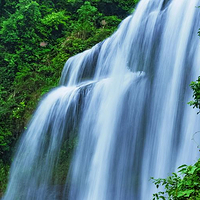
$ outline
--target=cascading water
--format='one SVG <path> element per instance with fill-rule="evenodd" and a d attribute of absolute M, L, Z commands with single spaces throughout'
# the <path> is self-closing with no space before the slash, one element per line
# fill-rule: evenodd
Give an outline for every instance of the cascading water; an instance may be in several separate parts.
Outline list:
<path fill-rule="evenodd" d="M 195 132 L 200 130 L 199 117 L 194 110 L 186 104 L 192 97 L 189 83 L 197 78 L 200 73 L 199 65 L 200 61 L 200 45 L 197 33 L 200 26 L 199 20 L 199 0 L 141 0 L 134 14 L 123 21 L 117 31 L 109 38 L 91 49 L 69 59 L 64 68 L 59 87 L 48 94 L 40 104 L 28 128 L 22 138 L 12 166 L 7 190 L 3 200 L 57 200 L 61 199 L 80 200 L 143 200 L 151 199 L 154 191 L 154 186 L 149 180 L 151 176 L 158 177 L 164 177 L 174 170 L 178 165 L 194 162 L 198 157 L 198 152 L 195 145 L 191 140 Z M 57 168 L 64 148 L 63 143 L 72 137 L 77 138 L 77 143 L 70 169 L 65 183 L 61 184 L 57 179 L 59 171 Z"/>

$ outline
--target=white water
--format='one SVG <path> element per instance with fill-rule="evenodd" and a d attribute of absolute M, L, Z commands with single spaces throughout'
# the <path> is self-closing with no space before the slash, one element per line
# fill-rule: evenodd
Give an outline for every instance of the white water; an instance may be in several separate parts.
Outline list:
<path fill-rule="evenodd" d="M 192 92 L 189 86 L 190 82 L 197 79 L 200 72 L 200 45 L 197 33 L 200 26 L 199 17 L 199 0 L 173 0 L 164 5 L 164 0 L 141 0 L 134 14 L 123 21 L 117 31 L 109 38 L 91 49 L 69 59 L 63 71 L 61 79 L 61 86 L 54 90 L 42 101 L 31 122 L 28 129 L 22 138 L 12 166 L 8 188 L 3 200 L 55 200 L 59 199 L 82 200 L 145 200 L 152 199 L 152 194 L 155 190 L 155 186 L 149 181 L 150 177 L 165 177 L 180 165 L 186 163 L 190 164 L 195 162 L 199 156 L 197 146 L 192 140 L 194 133 L 200 130 L 199 115 L 186 103 L 192 99 Z M 54 169 L 59 165 L 59 155 L 63 150 L 62 143 L 77 133 L 78 142 L 65 186 L 52 180 L 57 176 Z M 200 138 L 197 133 L 195 138 L 198 143 Z"/>

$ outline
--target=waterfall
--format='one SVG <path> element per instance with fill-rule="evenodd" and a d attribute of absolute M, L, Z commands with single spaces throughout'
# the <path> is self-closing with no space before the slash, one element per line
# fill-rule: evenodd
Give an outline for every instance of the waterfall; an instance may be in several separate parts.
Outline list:
<path fill-rule="evenodd" d="M 175 170 L 179 165 L 194 163 L 198 158 L 198 149 L 192 140 L 194 133 L 200 130 L 199 116 L 196 111 L 186 104 L 192 99 L 192 92 L 189 86 L 190 82 L 197 79 L 200 72 L 200 43 L 197 34 L 200 25 L 199 20 L 199 0 L 141 0 L 133 14 L 125 19 L 113 35 L 92 48 L 69 59 L 64 66 L 59 87 L 51 91 L 44 97 L 34 115 L 27 129 L 21 139 L 11 169 L 8 187 L 2 200 L 145 200 L 152 199 L 152 195 L 155 191 L 155 186 L 149 181 L 150 177 L 165 177 Z M 60 158 L 66 150 L 69 139 L 74 141 L 74 150 L 69 172 L 61 176 L 63 181 L 59 180 L 59 167 L 67 158 Z M 199 141 L 200 137 L 197 133 L 194 140 Z"/>

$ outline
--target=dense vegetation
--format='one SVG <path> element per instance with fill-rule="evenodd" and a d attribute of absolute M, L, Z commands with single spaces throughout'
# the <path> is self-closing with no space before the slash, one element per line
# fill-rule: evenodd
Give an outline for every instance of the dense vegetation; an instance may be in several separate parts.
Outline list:
<path fill-rule="evenodd" d="M 153 195 L 153 200 L 160 199 L 168 199 L 179 200 L 188 199 L 195 200 L 200 199 L 200 158 L 195 164 L 190 166 L 184 165 L 180 166 L 179 169 L 178 173 L 174 173 L 170 176 L 165 179 L 162 178 L 156 179 L 153 178 L 153 181 L 158 189 L 160 186 L 164 186 L 165 191 L 161 191 Z"/>
<path fill-rule="evenodd" d="M 112 34 L 122 19 L 130 13 L 139 0 L 90 0 L 86 1 L 80 0 L 47 0 L 43 1 L 39 0 L 0 0 L 0 90 L 0 195 L 5 189 L 7 180 L 8 170 L 11 162 L 15 144 L 31 116 L 42 94 L 46 93 L 49 89 L 54 87 L 58 84 L 60 75 L 64 64 L 69 57 L 91 47 Z"/>
<path fill-rule="evenodd" d="M 199 76 L 197 81 L 193 81 L 190 85 L 193 90 L 193 94 L 194 100 L 189 102 L 190 105 L 194 107 L 192 108 L 197 108 L 199 110 L 198 115 L 200 112 L 200 76 Z"/>

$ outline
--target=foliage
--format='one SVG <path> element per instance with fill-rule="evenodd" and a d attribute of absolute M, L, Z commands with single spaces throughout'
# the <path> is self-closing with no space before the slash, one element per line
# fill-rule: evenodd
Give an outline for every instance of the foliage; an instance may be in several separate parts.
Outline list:
<path fill-rule="evenodd" d="M 101 15 L 98 11 L 96 7 L 92 6 L 89 1 L 87 1 L 77 10 L 78 18 L 77 22 L 74 25 L 73 23 L 74 29 L 74 31 L 77 32 L 78 37 L 83 38 L 81 39 L 86 39 L 93 35 L 95 31 L 96 27 L 97 21 Z"/>
<path fill-rule="evenodd" d="M 176 200 L 189 199 L 193 200 L 194 199 L 200 199 L 200 159 L 192 166 L 183 165 L 178 168 L 179 169 L 178 173 L 174 173 L 170 176 L 165 179 L 160 179 L 162 178 L 156 179 L 152 178 L 154 183 L 158 189 L 160 186 L 164 186 L 165 192 L 159 192 L 153 195 L 153 200 L 160 199 L 171 199 Z"/>
<path fill-rule="evenodd" d="M 194 82 L 191 82 L 190 86 L 193 90 L 193 93 L 194 101 L 190 101 L 189 104 L 190 105 L 194 107 L 192 108 L 195 108 L 200 109 L 200 76 L 199 76 L 197 81 L 196 82 L 192 81 Z M 200 111 L 197 112 L 200 113 Z"/>
<path fill-rule="evenodd" d="M 0 197 L 3 193 L 3 192 L 6 188 L 7 183 L 7 179 L 9 171 L 9 165 L 2 162 L 2 160 L 0 160 L 0 187 L 1 185 L 0 190 Z"/>

